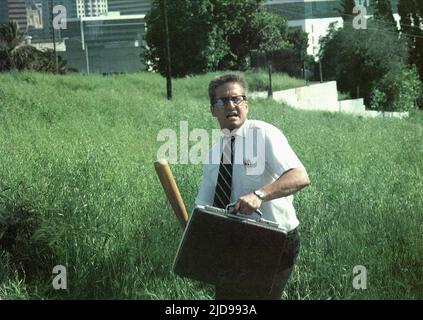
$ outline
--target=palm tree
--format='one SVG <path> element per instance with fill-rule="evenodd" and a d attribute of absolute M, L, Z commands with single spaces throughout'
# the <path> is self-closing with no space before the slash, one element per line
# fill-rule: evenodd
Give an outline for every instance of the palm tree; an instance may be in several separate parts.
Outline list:
<path fill-rule="evenodd" d="M 59 56 L 58 67 L 56 71 L 55 56 L 53 51 L 49 49 L 42 51 L 30 45 L 25 44 L 24 40 L 24 36 L 20 31 L 19 26 L 14 20 L 0 25 L 0 71 L 17 69 L 18 70 L 29 69 L 44 72 L 57 72 L 62 74 L 66 72 L 65 63 Z"/>
<path fill-rule="evenodd" d="M 15 21 L 8 21 L 0 26 L 0 57 L 2 57 L 2 60 L 6 59 L 6 61 L 0 61 L 0 67 L 3 63 L 3 67 L 12 69 L 16 69 L 16 60 L 18 53 L 19 49 L 24 45 L 24 35 L 20 31 L 19 24 Z"/>

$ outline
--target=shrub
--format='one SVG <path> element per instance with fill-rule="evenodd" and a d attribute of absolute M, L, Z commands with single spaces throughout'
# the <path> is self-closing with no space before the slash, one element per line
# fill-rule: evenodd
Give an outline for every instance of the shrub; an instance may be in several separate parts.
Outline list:
<path fill-rule="evenodd" d="M 392 69 L 381 79 L 372 92 L 372 99 L 371 97 L 372 108 L 385 111 L 407 111 L 416 106 L 420 93 L 421 87 L 421 83 L 415 66 L 409 67 L 399 63 L 396 68 Z"/>
<path fill-rule="evenodd" d="M 336 80 L 339 90 L 343 92 L 348 92 L 352 98 L 363 98 L 366 105 L 372 105 L 372 94 L 376 87 L 387 95 L 387 101 L 392 102 L 392 95 L 385 90 L 392 85 L 391 79 L 396 77 L 395 72 L 398 72 L 399 68 L 408 57 L 407 42 L 403 39 L 399 39 L 395 33 L 387 33 L 383 25 L 375 21 L 368 24 L 368 29 L 358 30 L 354 29 L 351 24 L 345 24 L 343 28 L 338 29 L 335 25 L 331 25 L 328 34 L 320 40 L 321 48 L 319 53 L 322 64 L 322 71 L 324 80 Z M 378 99 L 383 98 L 378 95 Z M 391 105 L 387 108 L 392 109 Z M 398 94 L 397 90 L 394 94 Z"/>
<path fill-rule="evenodd" d="M 43 274 L 44 276 L 51 270 L 46 270 L 45 265 L 53 265 L 54 254 L 46 238 L 41 226 L 42 222 L 41 214 L 31 206 L 27 200 L 10 198 L 4 191 L 0 193 L 0 253 L 7 254 L 10 258 L 10 263 L 14 266 L 15 270 L 21 272 L 25 279 L 31 280 Z"/>

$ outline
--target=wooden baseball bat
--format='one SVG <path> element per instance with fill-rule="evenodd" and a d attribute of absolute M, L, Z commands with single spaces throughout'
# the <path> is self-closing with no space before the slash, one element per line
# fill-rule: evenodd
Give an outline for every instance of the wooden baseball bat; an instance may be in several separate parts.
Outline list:
<path fill-rule="evenodd" d="M 187 224 L 188 218 L 188 214 L 185 205 L 178 188 L 170 167 L 166 159 L 160 159 L 154 162 L 154 166 L 163 188 L 176 216 L 180 222 L 183 228 L 185 228 Z"/>

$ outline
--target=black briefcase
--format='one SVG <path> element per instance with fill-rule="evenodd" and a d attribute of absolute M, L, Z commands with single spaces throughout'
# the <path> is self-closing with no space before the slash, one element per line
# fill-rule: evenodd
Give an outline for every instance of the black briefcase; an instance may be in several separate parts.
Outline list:
<path fill-rule="evenodd" d="M 277 228 L 277 224 L 260 218 L 256 220 L 243 216 L 228 214 L 226 210 L 208 206 L 197 206 L 191 215 L 178 249 L 174 264 L 174 272 L 180 276 L 185 277 L 215 285 L 223 284 L 240 286 L 244 283 L 254 284 L 262 287 L 265 292 L 273 285 L 273 278 L 276 273 L 281 262 L 286 235 L 281 229 Z"/>

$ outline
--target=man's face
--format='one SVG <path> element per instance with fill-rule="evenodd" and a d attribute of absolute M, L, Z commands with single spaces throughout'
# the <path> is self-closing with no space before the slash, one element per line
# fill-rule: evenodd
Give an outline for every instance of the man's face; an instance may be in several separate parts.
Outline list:
<path fill-rule="evenodd" d="M 212 114 L 216 117 L 220 125 L 221 129 L 226 129 L 233 130 L 238 128 L 242 126 L 247 118 L 248 108 L 248 102 L 240 97 L 244 96 L 245 92 L 242 86 L 235 82 L 228 82 L 216 88 L 215 95 L 215 102 L 211 106 L 211 110 Z M 220 108 L 216 103 L 217 99 L 222 99 L 224 103 Z M 240 100 L 241 102 L 237 104 L 233 101 Z"/>

